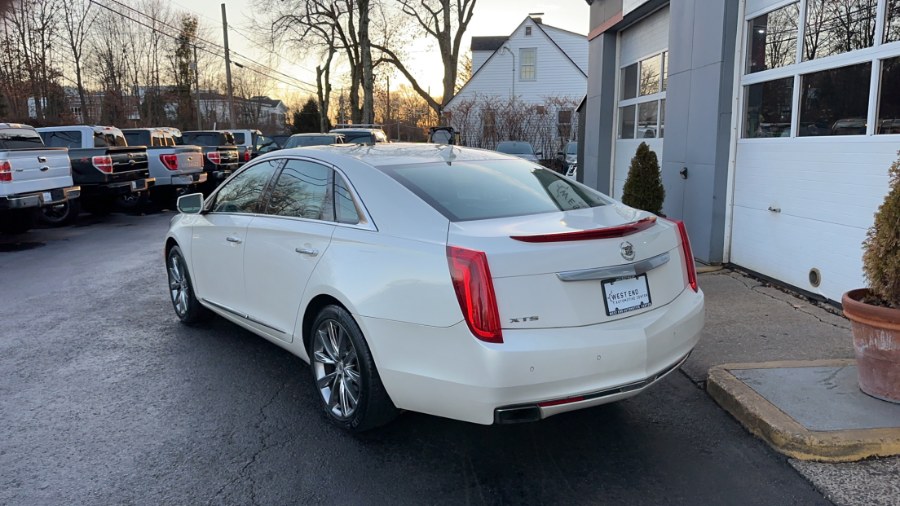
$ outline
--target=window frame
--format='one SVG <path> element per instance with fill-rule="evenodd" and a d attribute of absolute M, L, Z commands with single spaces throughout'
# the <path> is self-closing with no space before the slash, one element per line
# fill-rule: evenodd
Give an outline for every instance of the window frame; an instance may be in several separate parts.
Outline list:
<path fill-rule="evenodd" d="M 798 0 L 785 0 L 752 12 L 745 12 L 741 20 L 744 34 L 741 38 L 742 42 L 737 98 L 740 105 L 740 123 L 738 142 L 784 142 L 789 139 L 795 141 L 801 139 L 805 142 L 813 142 L 817 139 L 831 139 L 838 137 L 843 141 L 868 139 L 874 136 L 887 136 L 899 134 L 877 134 L 876 129 L 877 110 L 882 91 L 880 87 L 882 60 L 900 56 L 900 41 L 884 43 L 885 23 L 888 4 L 886 0 L 878 0 L 876 7 L 876 25 L 873 46 L 810 60 L 803 60 L 807 12 L 809 0 L 799 0 L 798 39 L 794 64 L 750 73 L 746 65 L 750 48 L 746 33 L 753 19 L 796 2 Z M 856 65 L 862 63 L 871 63 L 868 108 L 866 120 L 867 128 L 865 134 L 851 135 L 799 136 L 799 114 L 801 102 L 801 84 L 802 76 L 818 72 Z M 747 112 L 747 94 L 749 86 L 785 78 L 793 78 L 791 127 L 787 137 L 745 137 L 742 129 Z"/>
<path fill-rule="evenodd" d="M 615 136 L 615 141 L 645 139 L 637 135 L 640 105 L 655 102 L 657 108 L 655 132 L 656 136 L 651 139 L 663 139 L 665 114 L 660 112 L 664 105 L 667 96 L 669 57 L 669 49 L 665 48 L 642 56 L 635 61 L 620 62 L 618 68 L 616 96 L 619 97 L 616 105 Z M 660 64 L 657 92 L 640 96 L 641 64 L 658 57 Z M 634 65 L 637 73 L 633 98 L 623 99 L 624 91 L 621 87 L 625 84 L 625 71 Z M 632 120 L 633 130 L 630 137 L 622 135 L 622 123 L 625 110 L 634 105 L 632 113 Z"/>
<path fill-rule="evenodd" d="M 519 64 L 518 81 L 523 82 L 532 82 L 537 81 L 538 77 L 537 72 L 538 52 L 537 47 L 530 47 L 528 48 L 519 48 Z M 523 78 L 523 72 L 527 66 L 524 64 L 524 57 L 525 52 L 531 52 L 534 56 L 532 64 L 527 65 L 531 70 L 532 74 L 531 78 Z"/>
<path fill-rule="evenodd" d="M 205 201 L 201 214 L 229 214 L 252 215 L 263 215 L 259 211 L 259 204 L 263 202 L 267 203 L 268 195 L 275 177 L 279 174 L 285 160 L 281 158 L 276 158 L 278 164 L 267 181 L 257 201 L 257 207 L 256 211 L 251 213 L 241 212 L 230 212 L 214 211 L 213 208 L 221 192 L 236 178 L 245 172 L 263 163 L 270 163 L 272 159 L 255 160 L 251 163 L 246 164 L 236 171 L 218 186 L 215 190 Z"/>

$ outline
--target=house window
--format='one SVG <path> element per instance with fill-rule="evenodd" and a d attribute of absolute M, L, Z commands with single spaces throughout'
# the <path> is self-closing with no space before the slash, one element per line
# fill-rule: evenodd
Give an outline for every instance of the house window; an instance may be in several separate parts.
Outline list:
<path fill-rule="evenodd" d="M 525 36 L 531 36 L 532 34 L 532 27 L 530 26 L 526 26 L 525 29 Z"/>
<path fill-rule="evenodd" d="M 799 13 L 799 3 L 794 3 L 749 20 L 747 65 L 746 72 L 751 73 L 781 67 L 795 63 L 797 44 Z"/>
<path fill-rule="evenodd" d="M 664 115 L 660 114 L 665 99 L 664 95 L 667 84 L 667 52 L 661 52 L 635 63 L 623 67 L 620 72 L 619 134 L 618 139 L 651 138 L 662 137 Z"/>
<path fill-rule="evenodd" d="M 893 58 L 882 61 L 882 67 L 880 87 L 878 117 L 876 134 L 900 134 L 900 56 Z"/>
<path fill-rule="evenodd" d="M 558 138 L 567 140 L 571 138 L 572 130 L 573 109 L 560 109 L 557 114 L 558 116 Z"/>
<path fill-rule="evenodd" d="M 745 111 L 743 134 L 743 138 L 774 137 L 786 137 L 790 135 L 790 131 L 792 115 L 793 77 L 786 78 L 750 85 L 745 88 Z"/>
<path fill-rule="evenodd" d="M 859 64 L 802 75 L 799 136 L 850 135 L 862 135 L 866 134 L 869 91 L 869 85 L 871 74 L 871 61 Z"/>
<path fill-rule="evenodd" d="M 520 81 L 532 81 L 536 80 L 536 56 L 537 48 L 523 48 L 519 50 Z"/>
<path fill-rule="evenodd" d="M 838 2 L 834 1 L 814 0 L 807 3 L 803 56 L 804 60 L 810 60 L 870 47 L 874 44 L 876 23 L 877 0 L 860 0 Z"/>

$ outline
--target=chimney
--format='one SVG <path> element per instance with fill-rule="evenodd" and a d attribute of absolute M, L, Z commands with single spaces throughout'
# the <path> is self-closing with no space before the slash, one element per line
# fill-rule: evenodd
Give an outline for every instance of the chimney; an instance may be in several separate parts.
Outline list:
<path fill-rule="evenodd" d="M 544 13 L 529 13 L 529 17 L 537 24 L 542 24 L 542 19 L 543 18 L 539 17 L 544 15 Z"/>

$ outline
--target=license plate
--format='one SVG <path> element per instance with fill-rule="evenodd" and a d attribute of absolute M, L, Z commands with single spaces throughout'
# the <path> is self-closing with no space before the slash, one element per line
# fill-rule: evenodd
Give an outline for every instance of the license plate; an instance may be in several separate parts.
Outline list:
<path fill-rule="evenodd" d="M 646 274 L 634 277 L 626 277 L 603 281 L 602 285 L 606 312 L 609 317 L 645 308 L 651 306 L 651 298 Z"/>
<path fill-rule="evenodd" d="M 44 203 L 49 203 L 53 201 L 52 195 L 51 192 L 43 192 L 42 194 L 42 198 Z"/>
<path fill-rule="evenodd" d="M 147 187 L 146 180 L 142 179 L 140 180 L 132 181 L 131 184 L 131 190 L 134 191 L 138 191 L 145 190 Z"/>

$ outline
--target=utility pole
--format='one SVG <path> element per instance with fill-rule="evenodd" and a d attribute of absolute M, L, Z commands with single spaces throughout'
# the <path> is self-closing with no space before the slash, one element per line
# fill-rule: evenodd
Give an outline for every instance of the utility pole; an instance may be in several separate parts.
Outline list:
<path fill-rule="evenodd" d="M 386 78 L 387 82 L 387 101 L 386 114 L 387 118 L 386 123 L 390 126 L 391 116 L 391 110 L 390 87 L 390 78 L 389 74 Z"/>
<path fill-rule="evenodd" d="M 194 59 L 195 82 L 197 93 L 196 99 L 197 105 L 197 126 L 198 130 L 202 130 L 201 119 L 201 106 L 200 108 L 201 101 L 200 96 L 201 92 L 199 82 L 199 72 L 198 59 L 197 46 L 195 43 L 193 47 Z"/>
<path fill-rule="evenodd" d="M 228 28 L 225 3 L 221 3 L 221 8 L 223 27 L 223 33 L 226 69 L 226 79 L 229 117 L 229 127 L 233 129 L 236 126 L 234 114 L 234 102 L 231 69 L 231 64 L 228 39 Z"/>

